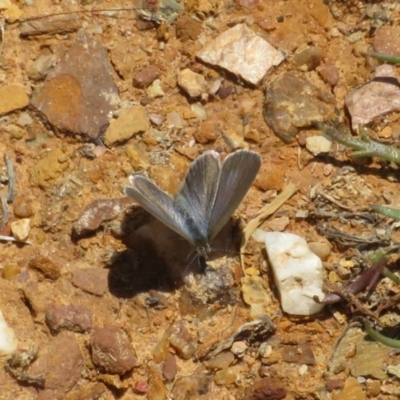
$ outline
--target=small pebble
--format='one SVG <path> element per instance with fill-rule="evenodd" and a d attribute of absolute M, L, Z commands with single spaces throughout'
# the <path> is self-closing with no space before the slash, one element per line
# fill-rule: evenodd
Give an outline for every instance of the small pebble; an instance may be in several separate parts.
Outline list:
<path fill-rule="evenodd" d="M 213 370 L 220 370 L 228 368 L 234 361 L 235 359 L 234 355 L 230 352 L 223 352 L 213 357 L 208 360 L 206 360 L 204 364 L 205 364 L 206 368 Z"/>
<path fill-rule="evenodd" d="M 14 213 L 16 217 L 23 218 L 28 218 L 33 216 L 33 212 L 32 208 L 31 203 L 27 201 L 21 197 L 18 196 L 15 200 L 13 206 Z"/>
<path fill-rule="evenodd" d="M 232 353 L 238 357 L 238 358 L 242 358 L 244 355 L 247 349 L 247 347 L 246 343 L 242 341 L 237 341 L 239 342 L 234 342 L 230 349 Z"/>
<path fill-rule="evenodd" d="M 21 271 L 21 268 L 18 266 L 14 264 L 8 264 L 10 265 L 5 265 L 3 269 L 2 270 L 2 278 L 10 281 L 16 279 L 19 275 Z"/>
<path fill-rule="evenodd" d="M 33 121 L 30 115 L 26 112 L 21 112 L 20 116 L 19 117 L 16 122 L 19 126 L 23 127 L 27 125 L 29 125 L 33 123 Z"/>
<path fill-rule="evenodd" d="M 229 368 L 222 370 L 216 372 L 214 377 L 215 381 L 216 384 L 222 386 L 228 386 L 235 383 L 237 376 L 236 372 L 232 369 Z"/>
<path fill-rule="evenodd" d="M 165 93 L 162 88 L 160 79 L 157 79 L 153 81 L 151 85 L 147 88 L 146 93 L 149 98 L 163 97 L 165 94 Z"/>
<path fill-rule="evenodd" d="M 187 68 L 179 72 L 178 77 L 178 84 L 190 97 L 195 98 L 206 92 L 207 87 L 207 83 L 203 75 L 194 72 Z"/>
<path fill-rule="evenodd" d="M 309 242 L 308 244 L 312 252 L 318 256 L 321 260 L 326 261 L 329 256 L 332 250 L 332 248 L 331 244 L 327 241 L 324 241 L 320 242 Z"/>
<path fill-rule="evenodd" d="M 272 347 L 268 343 L 264 342 L 260 344 L 259 351 L 258 350 L 260 357 L 265 358 L 269 357 L 271 355 L 272 351 Z"/>
<path fill-rule="evenodd" d="M 29 237 L 30 229 L 30 221 L 28 218 L 25 218 L 15 221 L 10 224 L 12 234 L 17 240 L 24 241 Z"/>
<path fill-rule="evenodd" d="M 298 371 L 300 376 L 304 376 L 307 372 L 308 370 L 308 366 L 304 364 L 300 366 Z"/>
<path fill-rule="evenodd" d="M 61 276 L 61 272 L 59 266 L 53 262 L 50 258 L 42 256 L 37 256 L 29 261 L 28 267 L 37 270 L 42 278 L 49 279 L 53 281 L 57 280 Z"/>
<path fill-rule="evenodd" d="M 327 153 L 331 150 L 332 144 L 332 142 L 323 136 L 314 136 L 312 137 L 307 137 L 306 140 L 306 149 L 315 156 L 321 153 Z"/>
<path fill-rule="evenodd" d="M 322 57 L 321 50 L 317 47 L 311 46 L 295 56 L 295 62 L 298 67 L 303 68 L 303 66 L 306 70 L 310 71 L 313 70 L 317 67 L 318 67 L 321 62 Z"/>

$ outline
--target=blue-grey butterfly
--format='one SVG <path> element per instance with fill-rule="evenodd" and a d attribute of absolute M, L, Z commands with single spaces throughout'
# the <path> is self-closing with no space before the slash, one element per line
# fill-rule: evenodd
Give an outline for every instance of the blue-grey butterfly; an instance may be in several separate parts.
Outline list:
<path fill-rule="evenodd" d="M 261 158 L 257 153 L 246 150 L 238 150 L 227 157 L 222 164 L 218 153 L 211 150 L 204 153 L 191 164 L 181 187 L 175 195 L 173 199 L 148 179 L 140 175 L 131 175 L 129 179 L 131 186 L 125 187 L 125 194 L 134 200 L 148 212 L 174 231 L 196 246 L 199 256 L 204 259 L 211 250 L 210 243 L 226 224 L 236 209 L 242 201 L 253 182 L 261 166 Z"/>

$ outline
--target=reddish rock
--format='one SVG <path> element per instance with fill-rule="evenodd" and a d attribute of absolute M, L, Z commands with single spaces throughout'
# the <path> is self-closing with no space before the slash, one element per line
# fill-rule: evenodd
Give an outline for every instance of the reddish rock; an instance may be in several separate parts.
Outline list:
<path fill-rule="evenodd" d="M 161 71 L 158 66 L 154 65 L 150 65 L 135 74 L 133 78 L 133 86 L 139 88 L 145 88 L 149 86 L 154 80 L 160 77 L 161 73 Z"/>
<path fill-rule="evenodd" d="M 178 370 L 175 356 L 173 354 L 169 354 L 165 360 L 163 364 L 163 367 L 162 372 L 163 376 L 166 381 L 173 381 L 175 378 Z"/>
<path fill-rule="evenodd" d="M 300 345 L 287 345 L 283 348 L 282 355 L 282 361 L 289 363 L 295 363 L 299 365 L 304 364 L 312 366 L 316 364 L 313 352 L 310 343 L 305 343 Z"/>
<path fill-rule="evenodd" d="M 103 133 L 109 122 L 109 116 L 115 109 L 119 99 L 118 91 L 113 79 L 110 65 L 108 61 L 106 49 L 88 34 L 82 31 L 78 35 L 76 43 L 71 47 L 58 64 L 47 76 L 44 84 L 33 93 L 31 103 L 53 127 L 57 132 L 69 132 L 75 135 L 82 135 L 91 138 L 97 138 Z"/>
<path fill-rule="evenodd" d="M 148 383 L 144 381 L 139 381 L 137 382 L 136 382 L 133 388 L 134 391 L 142 394 L 147 392 L 148 390 Z"/>
<path fill-rule="evenodd" d="M 342 379 L 331 379 L 327 380 L 325 385 L 327 390 L 327 391 L 331 392 L 335 390 L 338 390 L 343 389 L 344 385 L 344 380 Z"/>
<path fill-rule="evenodd" d="M 228 98 L 232 92 L 233 90 L 233 86 L 229 85 L 229 86 L 222 85 L 218 90 L 217 93 L 218 95 L 222 100 Z"/>
<path fill-rule="evenodd" d="M 322 79 L 328 84 L 333 87 L 334 86 L 338 83 L 339 77 L 339 73 L 338 68 L 331 64 L 325 64 L 320 67 L 318 71 Z"/>
<path fill-rule="evenodd" d="M 87 269 L 78 269 L 73 272 L 72 281 L 73 285 L 87 292 L 98 296 L 102 296 L 106 291 L 108 287 L 108 270 L 101 268 L 91 268 Z"/>
<path fill-rule="evenodd" d="M 285 388 L 277 382 L 269 378 L 264 378 L 257 381 L 252 385 L 248 386 L 245 392 L 239 399 L 246 400 L 281 400 L 285 398 L 287 394 L 287 392 Z"/>
<path fill-rule="evenodd" d="M 80 378 L 83 366 L 83 358 L 77 340 L 73 334 L 62 332 L 50 342 L 51 343 L 40 351 L 38 357 L 31 366 L 28 371 L 28 376 L 40 376 L 44 381 L 44 386 L 40 393 L 38 398 L 51 398 L 55 400 L 61 399 L 65 399 L 65 394 L 72 389 Z"/>
<path fill-rule="evenodd" d="M 133 203 L 131 199 L 124 197 L 125 198 L 109 199 L 101 199 L 92 201 L 85 209 L 79 218 L 75 223 L 73 227 L 74 232 L 78 237 L 89 233 L 99 228 L 103 222 L 109 221 L 115 219 L 122 213 L 132 206 Z"/>
<path fill-rule="evenodd" d="M 136 357 L 129 338 L 125 331 L 115 326 L 111 325 L 95 330 L 92 335 L 91 341 L 92 361 L 96 366 L 106 373 L 122 375 L 134 368 L 136 364 Z"/>
<path fill-rule="evenodd" d="M 91 330 L 92 326 L 92 314 L 87 308 L 80 306 L 51 304 L 46 311 L 46 322 L 50 329 L 55 332 L 59 331 L 62 329 L 78 332 L 86 332 Z"/>
<path fill-rule="evenodd" d="M 400 27 L 397 25 L 389 26 L 391 25 L 384 25 L 376 30 L 374 37 L 374 41 L 373 45 L 376 52 L 384 54 L 391 56 L 400 56 Z"/>

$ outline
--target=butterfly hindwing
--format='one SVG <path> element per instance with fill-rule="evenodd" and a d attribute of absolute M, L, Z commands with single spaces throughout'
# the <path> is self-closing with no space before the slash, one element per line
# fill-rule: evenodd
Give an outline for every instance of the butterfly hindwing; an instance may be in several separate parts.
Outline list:
<path fill-rule="evenodd" d="M 175 196 L 174 203 L 175 211 L 179 213 L 182 217 L 187 230 L 191 233 L 196 244 L 204 244 L 208 241 L 209 223 L 212 207 L 216 197 L 221 167 L 218 153 L 214 151 L 207 151 L 195 160 L 191 165 L 186 175 L 182 186 Z"/>
<path fill-rule="evenodd" d="M 261 166 L 261 157 L 255 152 L 244 150 L 239 150 L 227 157 L 224 162 L 221 169 L 216 197 L 212 207 L 209 230 L 209 240 L 213 239 L 225 225 L 242 201 L 253 182 Z"/>

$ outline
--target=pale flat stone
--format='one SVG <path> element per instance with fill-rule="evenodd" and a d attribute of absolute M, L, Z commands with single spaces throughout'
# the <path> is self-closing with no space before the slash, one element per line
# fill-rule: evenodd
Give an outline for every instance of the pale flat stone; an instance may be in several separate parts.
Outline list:
<path fill-rule="evenodd" d="M 235 74 L 240 76 L 245 80 L 253 84 L 259 83 L 269 69 L 273 66 L 279 65 L 284 59 L 283 54 L 277 50 L 261 37 L 255 33 L 244 24 L 240 24 L 224 32 L 212 41 L 205 45 L 198 55 L 201 60 L 207 63 L 220 66 Z"/>
<path fill-rule="evenodd" d="M 377 67 L 373 80 L 361 87 L 349 93 L 346 97 L 345 102 L 351 116 L 352 128 L 356 131 L 360 125 L 363 126 L 371 122 L 375 118 L 400 109 L 400 86 L 393 66 L 387 65 L 382 65 Z"/>

